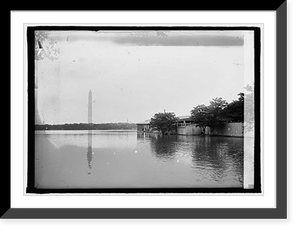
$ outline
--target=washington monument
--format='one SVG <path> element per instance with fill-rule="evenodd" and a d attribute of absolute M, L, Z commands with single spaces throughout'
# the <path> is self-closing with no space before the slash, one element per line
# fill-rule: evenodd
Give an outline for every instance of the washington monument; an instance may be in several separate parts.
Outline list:
<path fill-rule="evenodd" d="M 88 105 L 88 123 L 91 124 L 92 124 L 92 92 L 93 91 L 89 90 Z"/>

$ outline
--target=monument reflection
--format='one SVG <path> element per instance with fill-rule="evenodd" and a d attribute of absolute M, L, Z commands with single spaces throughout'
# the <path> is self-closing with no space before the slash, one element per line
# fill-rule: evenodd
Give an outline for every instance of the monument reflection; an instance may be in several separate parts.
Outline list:
<path fill-rule="evenodd" d="M 92 151 L 92 132 L 90 129 L 88 132 L 88 140 L 87 155 L 88 167 L 89 171 L 88 169 L 88 174 L 91 174 L 92 172 L 92 164 L 91 166 L 93 152 Z"/>

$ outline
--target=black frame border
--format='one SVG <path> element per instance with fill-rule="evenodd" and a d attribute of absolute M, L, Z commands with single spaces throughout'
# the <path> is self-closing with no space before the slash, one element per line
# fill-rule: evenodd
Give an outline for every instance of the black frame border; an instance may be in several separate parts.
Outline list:
<path fill-rule="evenodd" d="M 212 6 L 196 9 L 199 10 L 276 10 L 276 112 L 276 168 L 277 172 L 276 177 L 276 208 L 181 208 L 173 208 L 175 209 L 164 208 L 72 208 L 11 208 L 11 204 L 10 167 L 11 163 L 10 158 L 10 152 L 3 161 L 9 169 L 1 170 L 7 182 L 4 191 L 5 195 L 2 199 L 1 209 L 0 214 L 3 219 L 34 218 L 61 219 L 235 219 L 283 219 L 287 218 L 287 125 L 287 0 L 280 0 L 282 1 L 273 2 L 267 7 L 262 7 L 258 5 L 244 6 L 237 5 L 237 7 L 229 4 L 227 7 L 218 7 Z M 180 8 L 182 10 L 190 10 L 192 9 Z M 7 111 L 10 112 L 10 104 Z M 180 10 L 179 8 L 170 10 Z"/>

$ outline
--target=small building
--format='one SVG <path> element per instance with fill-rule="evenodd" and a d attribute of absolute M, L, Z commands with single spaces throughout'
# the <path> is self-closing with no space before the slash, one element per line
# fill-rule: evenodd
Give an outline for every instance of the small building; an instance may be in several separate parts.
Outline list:
<path fill-rule="evenodd" d="M 137 131 L 140 132 L 149 132 L 150 128 L 150 120 L 146 120 L 146 121 L 138 123 L 137 124 Z"/>
<path fill-rule="evenodd" d="M 226 120 L 223 125 L 216 127 L 213 131 L 208 127 L 205 128 L 197 127 L 193 120 L 192 121 L 191 116 L 179 116 L 177 121 L 176 123 L 177 131 L 170 132 L 170 134 L 186 135 L 189 136 L 205 134 L 205 135 L 220 136 L 224 136 L 243 137 L 244 135 L 244 123 L 240 122 L 229 122 Z M 149 132 L 154 133 L 158 133 L 160 132 L 151 130 L 150 125 L 150 120 L 146 120 L 146 121 L 139 123 L 137 123 L 137 131 L 145 133 Z"/>
<path fill-rule="evenodd" d="M 178 116 L 179 119 L 176 124 L 177 124 L 177 134 L 180 135 L 200 135 L 202 131 L 200 127 L 197 127 L 191 119 L 190 116 Z"/>

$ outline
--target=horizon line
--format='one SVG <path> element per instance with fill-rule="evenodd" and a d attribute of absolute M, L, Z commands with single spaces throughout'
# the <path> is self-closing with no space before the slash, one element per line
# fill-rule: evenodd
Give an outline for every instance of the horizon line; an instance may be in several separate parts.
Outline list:
<path fill-rule="evenodd" d="M 48 123 L 34 124 L 37 125 L 46 125 L 44 124 L 54 125 L 69 124 L 100 124 L 115 123 L 124 123 L 131 124 L 135 124 L 138 122 L 95 122 L 91 123 L 85 122 L 65 122 L 63 123 Z"/>

